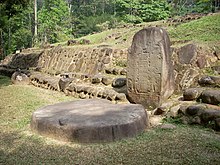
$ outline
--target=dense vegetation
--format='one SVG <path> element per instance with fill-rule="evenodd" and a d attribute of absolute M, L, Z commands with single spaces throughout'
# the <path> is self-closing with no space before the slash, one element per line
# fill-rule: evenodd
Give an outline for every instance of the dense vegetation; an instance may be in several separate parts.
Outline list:
<path fill-rule="evenodd" d="M 75 38 L 117 27 L 123 24 L 132 23 L 137 23 L 153 21 L 165 19 L 172 16 L 183 15 L 187 13 L 205 13 L 215 11 L 220 5 L 219 0 L 139 0 L 61 0 L 13 0 L 15 1 L 7 0 L 0 0 L 0 60 L 5 55 L 13 52 L 18 49 L 36 46 L 46 42 L 53 43 L 64 41 L 70 38 Z"/>

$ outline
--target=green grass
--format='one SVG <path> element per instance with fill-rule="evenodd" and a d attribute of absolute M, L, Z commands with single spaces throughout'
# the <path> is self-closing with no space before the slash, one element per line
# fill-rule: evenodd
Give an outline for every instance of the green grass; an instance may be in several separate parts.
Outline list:
<path fill-rule="evenodd" d="M 81 144 L 65 142 L 62 142 L 43 137 L 32 133 L 29 126 L 32 112 L 42 106 L 55 103 L 62 101 L 72 100 L 74 98 L 67 97 L 60 93 L 37 88 L 32 86 L 22 86 L 10 85 L 9 79 L 1 76 L 0 84 L 5 84 L 5 86 L 1 86 L 0 91 L 0 160 L 0 164 L 10 165 L 17 164 L 25 165 L 34 164 L 62 164 L 95 165 L 99 164 L 114 165 L 124 164 L 135 165 L 151 164 L 155 165 L 160 164 L 180 164 L 199 165 L 197 164 L 215 165 L 220 164 L 220 135 L 208 129 L 201 129 L 201 127 L 194 127 L 178 124 L 176 129 L 172 130 L 163 130 L 159 128 L 149 129 L 137 137 L 112 143 L 98 144 Z"/>
<path fill-rule="evenodd" d="M 220 41 L 220 14 L 215 14 L 217 15 L 207 16 L 202 18 L 188 23 L 184 23 L 180 25 L 175 28 L 175 27 L 170 28 L 169 31 L 170 37 L 177 40 L 192 40 L 200 42 L 201 42 Z"/>
<path fill-rule="evenodd" d="M 11 82 L 9 78 L 8 77 L 2 76 L 0 74 L 0 88 L 11 84 Z"/>
<path fill-rule="evenodd" d="M 205 16 L 200 19 L 188 22 L 189 23 L 183 23 L 177 26 L 176 25 L 170 26 L 166 26 L 168 25 L 167 23 L 163 21 L 159 21 L 142 23 L 143 27 L 129 27 L 112 29 L 98 33 L 81 37 L 81 38 L 76 39 L 78 40 L 82 39 L 82 38 L 90 40 L 91 44 L 89 45 L 75 45 L 75 47 L 92 47 L 100 45 L 108 45 L 115 48 L 127 48 L 131 46 L 132 41 L 134 34 L 140 30 L 145 27 L 152 26 L 152 27 L 157 26 L 164 28 L 168 31 L 171 41 L 187 41 L 196 42 L 203 44 L 207 44 L 211 46 L 212 47 L 214 46 L 219 49 L 220 33 L 220 13 L 216 13 L 218 14 L 207 16 Z M 111 38 L 105 39 L 109 36 L 110 36 L 120 33 L 121 37 L 119 39 L 115 39 Z M 63 43 L 59 43 L 53 44 L 56 46 L 59 44 L 64 45 L 68 42 L 61 42 Z M 182 44 L 179 44 L 177 42 L 177 46 Z"/>

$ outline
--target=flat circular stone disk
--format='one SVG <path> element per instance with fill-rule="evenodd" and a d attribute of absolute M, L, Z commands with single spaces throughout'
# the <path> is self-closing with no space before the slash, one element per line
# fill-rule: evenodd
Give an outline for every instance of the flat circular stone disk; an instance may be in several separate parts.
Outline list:
<path fill-rule="evenodd" d="M 112 104 L 109 100 L 93 99 L 88 99 L 86 100 L 72 101 L 46 106 L 35 111 L 32 115 L 31 126 L 32 130 L 33 130 L 40 134 L 57 139 L 67 141 L 72 141 L 89 143 L 94 142 L 108 142 L 117 140 L 129 137 L 133 137 L 143 131 L 148 125 L 148 121 L 147 115 L 142 105 L 132 104 Z"/>

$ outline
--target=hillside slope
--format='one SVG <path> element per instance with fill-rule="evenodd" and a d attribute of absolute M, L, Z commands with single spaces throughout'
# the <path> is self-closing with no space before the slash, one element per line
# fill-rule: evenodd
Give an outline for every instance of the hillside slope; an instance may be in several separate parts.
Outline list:
<path fill-rule="evenodd" d="M 173 43 L 194 42 L 203 43 L 207 44 L 220 41 L 220 13 L 216 13 L 214 14 L 210 14 L 205 16 L 195 15 L 188 16 L 182 17 L 177 18 L 178 21 L 174 22 L 168 20 L 164 21 L 159 21 L 139 24 L 137 25 L 125 25 L 122 27 L 105 31 L 95 34 L 90 35 L 80 38 L 79 40 L 83 38 L 91 41 L 92 45 L 105 45 L 112 46 L 120 48 L 128 48 L 131 44 L 132 38 L 135 33 L 143 28 L 153 26 L 161 27 L 167 30 L 170 35 L 171 42 Z"/>

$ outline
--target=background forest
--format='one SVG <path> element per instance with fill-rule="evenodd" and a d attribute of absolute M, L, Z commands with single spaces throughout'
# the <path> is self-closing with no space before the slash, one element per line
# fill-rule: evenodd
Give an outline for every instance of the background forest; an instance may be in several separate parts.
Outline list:
<path fill-rule="evenodd" d="M 0 0 L 0 60 L 6 55 L 11 53 L 18 49 L 26 48 L 36 46 L 38 46 L 43 43 L 53 43 L 65 41 L 72 38 L 76 38 L 110 29 L 130 23 L 135 24 L 145 22 L 161 20 L 176 16 L 183 15 L 190 13 L 202 13 L 215 12 L 220 7 L 220 0 L 33 0 Z"/>

